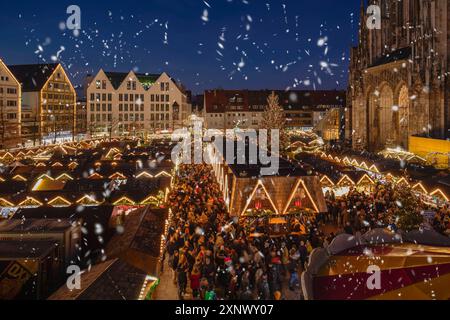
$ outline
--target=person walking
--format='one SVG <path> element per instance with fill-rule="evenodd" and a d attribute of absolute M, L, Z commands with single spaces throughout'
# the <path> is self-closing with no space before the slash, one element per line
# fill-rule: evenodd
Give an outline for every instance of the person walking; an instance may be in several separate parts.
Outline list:
<path fill-rule="evenodd" d="M 180 259 L 179 264 L 177 270 L 178 287 L 178 291 L 179 299 L 183 301 L 186 293 L 187 283 L 187 276 L 189 268 L 186 257 L 184 255 L 180 257 Z"/>
<path fill-rule="evenodd" d="M 197 299 L 199 297 L 200 285 L 200 280 L 201 276 L 200 269 L 198 264 L 194 265 L 194 266 L 190 276 L 190 284 L 192 291 L 192 295 L 194 299 Z"/>

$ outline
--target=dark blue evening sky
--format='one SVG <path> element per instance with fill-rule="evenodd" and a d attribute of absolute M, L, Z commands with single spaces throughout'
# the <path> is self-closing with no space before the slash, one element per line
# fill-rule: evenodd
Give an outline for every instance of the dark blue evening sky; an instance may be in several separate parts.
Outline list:
<path fill-rule="evenodd" d="M 134 70 L 152 73 L 166 71 L 196 93 L 213 88 L 284 89 L 288 88 L 309 89 L 332 89 L 345 87 L 347 82 L 347 70 L 350 46 L 356 42 L 359 19 L 359 0 L 317 0 L 313 1 L 297 0 L 169 0 L 83 1 L 38 1 L 22 0 L 9 2 L 7 6 L 3 4 L 0 13 L 0 57 L 8 64 L 25 64 L 45 61 L 50 62 L 57 57 L 70 72 L 74 83 L 79 84 L 87 73 L 95 73 L 100 69 L 122 71 Z M 76 38 L 71 30 L 62 30 L 60 24 L 67 19 L 66 9 L 71 3 L 81 7 L 81 33 Z"/>

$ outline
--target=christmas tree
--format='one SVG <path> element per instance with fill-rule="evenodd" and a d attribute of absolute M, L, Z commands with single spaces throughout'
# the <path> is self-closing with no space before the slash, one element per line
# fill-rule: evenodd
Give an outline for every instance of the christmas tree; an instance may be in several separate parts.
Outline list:
<path fill-rule="evenodd" d="M 414 195 L 410 189 L 406 188 L 402 188 L 397 191 L 396 197 L 398 209 L 397 210 L 397 223 L 398 227 L 404 231 L 408 232 L 414 230 L 418 230 L 420 226 L 423 222 L 423 217 L 421 213 L 419 199 Z"/>
<path fill-rule="evenodd" d="M 279 101 L 279 97 L 273 91 L 267 100 L 267 105 L 265 110 L 263 114 L 262 129 L 268 129 L 268 143 L 269 149 L 271 142 L 271 134 L 270 130 L 279 130 L 280 134 L 280 154 L 285 156 L 289 142 L 289 138 L 285 127 L 286 123 L 286 118 L 284 113 L 284 109 L 280 106 Z"/>

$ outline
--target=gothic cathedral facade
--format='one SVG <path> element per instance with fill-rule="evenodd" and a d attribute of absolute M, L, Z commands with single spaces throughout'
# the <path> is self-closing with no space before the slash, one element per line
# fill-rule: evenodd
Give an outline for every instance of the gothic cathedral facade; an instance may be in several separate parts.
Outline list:
<path fill-rule="evenodd" d="M 419 135 L 442 139 L 450 138 L 450 84 L 448 80 L 449 74 L 450 52 L 450 0 L 369 0 L 369 9 L 361 2 L 361 17 L 358 46 L 352 48 L 351 55 L 348 95 L 348 106 L 351 110 L 353 148 L 359 150 L 364 149 L 375 152 L 391 147 L 401 147 L 407 150 L 410 136 Z M 373 4 L 380 10 L 381 28 L 374 28 L 372 24 L 374 17 Z"/>

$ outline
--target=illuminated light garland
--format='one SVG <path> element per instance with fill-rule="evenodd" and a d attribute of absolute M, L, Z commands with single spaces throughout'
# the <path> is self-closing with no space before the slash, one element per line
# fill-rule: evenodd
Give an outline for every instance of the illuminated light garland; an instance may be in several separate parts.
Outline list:
<path fill-rule="evenodd" d="M 308 189 L 306 186 L 305 182 L 301 179 L 299 179 L 296 184 L 291 194 L 287 204 L 283 212 L 283 214 L 286 214 L 298 189 L 300 186 L 301 184 L 304 189 L 309 199 L 313 205 L 315 210 L 317 214 L 318 213 L 320 212 Z"/>
<path fill-rule="evenodd" d="M 26 178 L 21 175 L 15 175 L 12 179 L 12 180 L 17 181 L 21 181 L 26 182 L 27 180 Z"/>
<path fill-rule="evenodd" d="M 348 175 L 344 175 L 339 181 L 337 184 L 339 186 L 344 185 L 342 184 L 346 181 L 350 183 L 351 185 L 355 185 L 355 183 Z"/>
<path fill-rule="evenodd" d="M 52 167 L 63 167 L 63 164 L 59 162 L 57 162 L 53 164 L 52 163 Z"/>
<path fill-rule="evenodd" d="M 43 203 L 42 203 L 36 199 L 32 197 L 27 196 L 25 200 L 18 204 L 19 207 L 39 207 L 43 205 Z M 32 204 L 33 205 L 28 204 L 30 201 Z"/>
<path fill-rule="evenodd" d="M 412 191 L 413 190 L 420 192 L 424 194 L 428 194 L 428 192 L 424 186 L 420 182 L 416 184 L 412 187 Z"/>
<path fill-rule="evenodd" d="M 115 156 L 116 154 L 120 153 L 120 150 L 114 147 L 115 148 L 111 148 L 108 152 L 105 157 L 107 158 L 111 158 Z M 115 154 L 112 154 L 113 153 Z"/>
<path fill-rule="evenodd" d="M 14 156 L 9 152 L 4 153 L 6 154 L 2 154 L 4 155 L 0 157 L 0 159 L 4 160 L 5 159 L 8 157 L 14 159 Z"/>
<path fill-rule="evenodd" d="M 114 180 L 120 180 L 118 179 L 124 180 L 128 178 L 122 174 L 123 173 L 117 172 L 115 173 L 108 178 Z"/>
<path fill-rule="evenodd" d="M 363 161 L 363 162 L 360 163 L 359 167 L 365 169 L 365 170 L 369 170 L 369 168 L 367 164 Z"/>
<path fill-rule="evenodd" d="M 72 205 L 73 204 L 64 198 L 60 196 L 58 196 L 48 202 L 48 204 L 54 207 L 68 207 Z M 64 204 L 54 204 L 57 203 L 59 202 Z"/>
<path fill-rule="evenodd" d="M 395 180 L 396 180 L 396 177 L 394 176 L 390 173 L 388 173 L 385 177 L 386 179 Z"/>
<path fill-rule="evenodd" d="M 3 207 L 15 207 L 14 204 L 3 198 L 0 198 L 0 206 Z"/>
<path fill-rule="evenodd" d="M 143 172 L 142 172 L 138 175 L 136 177 L 137 179 L 146 178 L 154 178 L 154 176 L 145 171 Z"/>
<path fill-rule="evenodd" d="M 6 180 L 1 177 L 0 178 L 0 182 L 5 182 Z"/>
<path fill-rule="evenodd" d="M 36 167 L 44 167 L 48 166 L 44 163 L 41 162 L 37 164 Z"/>
<path fill-rule="evenodd" d="M 87 195 L 85 195 L 77 201 L 76 202 L 77 204 L 89 206 L 92 205 L 92 206 L 99 205 L 102 203 L 96 200 L 91 196 Z M 87 202 L 84 201 L 88 200 L 87 201 Z"/>
<path fill-rule="evenodd" d="M 121 160 L 123 155 L 121 153 L 117 153 L 119 154 L 114 155 L 113 159 L 116 160 Z"/>
<path fill-rule="evenodd" d="M 74 161 L 72 162 L 67 166 L 71 169 L 76 169 L 74 168 L 78 167 L 79 164 L 76 162 Z"/>
<path fill-rule="evenodd" d="M 46 179 L 49 180 L 53 181 L 56 180 L 47 174 L 43 174 L 36 179 L 38 180 Z"/>
<path fill-rule="evenodd" d="M 378 173 L 379 175 L 380 172 L 374 163 L 369 169 L 369 171 L 371 171 L 375 173 Z"/>
<path fill-rule="evenodd" d="M 125 196 L 121 198 L 112 204 L 115 206 L 117 206 L 125 204 L 125 205 L 129 205 L 133 206 L 137 204 L 132 200 Z"/>
<path fill-rule="evenodd" d="M 101 175 L 97 173 L 93 173 L 92 175 L 87 178 L 90 179 L 102 179 L 105 178 Z"/>
<path fill-rule="evenodd" d="M 155 196 L 150 196 L 148 197 L 142 201 L 141 202 L 140 204 L 143 205 L 148 205 L 153 203 L 154 202 L 159 202 L 160 200 Z"/>
<path fill-rule="evenodd" d="M 404 184 L 408 186 L 409 187 L 411 186 L 409 182 L 403 177 L 402 178 L 398 180 L 395 184 L 397 186 L 403 183 Z"/>
<path fill-rule="evenodd" d="M 365 179 L 369 180 L 369 184 L 375 185 L 375 183 L 371 177 L 366 174 L 364 174 L 362 178 L 357 182 L 357 185 L 361 185 L 362 183 Z"/>
<path fill-rule="evenodd" d="M 335 184 L 328 176 L 324 175 L 320 180 L 320 181 L 323 185 L 325 180 L 326 181 L 330 184 L 329 185 L 333 187 L 334 185 L 335 187 Z"/>
<path fill-rule="evenodd" d="M 275 205 L 261 180 L 258 180 L 258 182 L 255 187 L 242 212 L 241 215 L 243 215 L 245 214 L 259 187 L 263 187 L 262 188 L 270 202 L 274 210 L 274 211 L 277 215 L 279 214 L 278 210 Z"/>
<path fill-rule="evenodd" d="M 430 195 L 435 197 L 438 196 L 439 196 L 447 202 L 449 202 L 450 201 L 448 197 L 446 196 L 442 190 L 438 189 L 437 189 L 430 194 Z"/>
<path fill-rule="evenodd" d="M 56 180 L 62 180 L 60 181 L 69 180 L 74 180 L 74 178 L 69 175 L 65 173 L 62 174 L 55 179 Z"/>
<path fill-rule="evenodd" d="M 161 172 L 156 175 L 155 174 L 155 178 L 160 178 L 158 177 L 163 176 L 170 177 L 171 179 L 172 175 L 165 171 L 163 171 Z"/>

